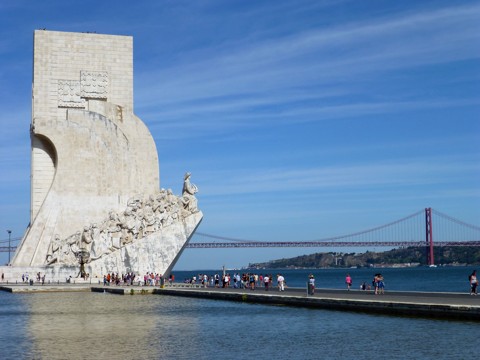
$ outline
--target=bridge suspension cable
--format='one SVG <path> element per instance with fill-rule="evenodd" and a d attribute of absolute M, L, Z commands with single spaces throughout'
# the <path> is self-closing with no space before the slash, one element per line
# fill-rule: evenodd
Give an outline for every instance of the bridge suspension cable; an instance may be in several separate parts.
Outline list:
<path fill-rule="evenodd" d="M 474 230 L 480 231 L 480 226 L 478 226 L 467 223 L 455 218 L 448 215 L 432 209 L 432 212 L 436 215 L 457 224 L 462 226 L 467 227 Z"/>
<path fill-rule="evenodd" d="M 323 238 L 307 241 L 298 241 L 298 243 L 317 243 L 328 242 L 350 238 L 351 238 L 382 230 L 414 218 L 424 213 L 424 210 L 422 210 L 392 222 L 365 230 L 348 234 L 330 237 Z M 197 231 L 195 234 L 201 236 L 214 239 L 225 241 L 230 241 L 242 243 L 262 243 L 266 241 L 259 240 L 249 240 L 237 238 L 214 235 Z M 276 242 L 266 242 L 271 244 Z"/>
<path fill-rule="evenodd" d="M 392 247 L 415 246 L 422 247 L 445 246 L 480 246 L 480 227 L 462 221 L 437 211 L 433 213 L 439 217 L 434 220 L 436 230 L 434 244 L 430 228 L 429 237 L 425 237 L 427 225 L 431 227 L 431 217 L 428 224 L 424 214 L 430 214 L 434 211 L 430 207 L 392 222 L 383 225 L 344 235 L 323 238 L 310 241 L 266 241 L 236 238 L 209 234 L 198 231 L 195 235 L 212 239 L 219 240 L 221 242 L 201 242 L 193 241 L 188 244 L 187 248 L 220 248 L 283 247 L 377 247 Z M 453 229 L 444 229 L 448 224 L 455 224 L 459 228 Z M 465 229 L 471 230 L 467 235 Z"/>
<path fill-rule="evenodd" d="M 207 242 L 191 241 L 186 248 L 229 248 L 276 247 L 391 247 L 414 246 L 480 246 L 480 226 L 470 224 L 429 208 L 424 213 L 432 212 L 436 217 L 433 221 L 435 242 L 432 237 L 425 239 L 426 220 L 423 216 L 424 209 L 392 222 L 353 233 L 307 241 L 264 241 L 222 236 L 200 232 L 196 232 L 194 236 L 219 240 L 219 242 Z M 0 240 L 0 252 L 15 251 L 15 243 L 21 240 L 20 236 L 10 239 Z"/>

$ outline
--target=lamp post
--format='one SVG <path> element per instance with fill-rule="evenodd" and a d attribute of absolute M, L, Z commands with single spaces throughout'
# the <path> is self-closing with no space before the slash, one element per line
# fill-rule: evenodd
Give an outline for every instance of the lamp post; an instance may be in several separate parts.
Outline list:
<path fill-rule="evenodd" d="M 7 230 L 8 235 L 9 235 L 8 256 L 8 265 L 10 265 L 10 260 L 11 244 L 11 235 L 12 231 L 11 230 Z"/>

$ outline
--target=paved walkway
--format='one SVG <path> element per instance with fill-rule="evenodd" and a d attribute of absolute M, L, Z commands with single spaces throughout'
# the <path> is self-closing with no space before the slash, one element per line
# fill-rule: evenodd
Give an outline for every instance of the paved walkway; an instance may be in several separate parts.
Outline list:
<path fill-rule="evenodd" d="M 178 284 L 162 288 L 150 286 L 103 286 L 103 284 L 71 284 L 61 283 L 44 285 L 38 284 L 33 285 L 23 284 L 12 285 L 0 284 L 0 290 L 16 293 L 65 292 L 93 291 L 98 292 L 106 292 L 123 295 L 152 294 L 201 298 L 220 300 L 314 308 L 348 311 L 364 312 L 378 314 L 400 315 L 480 321 L 480 296 L 472 296 L 467 293 L 411 292 L 389 291 L 382 295 L 375 295 L 373 291 L 316 289 L 314 295 L 307 295 L 306 289 L 294 288 L 288 288 L 280 293 L 276 287 L 266 292 L 263 287 L 255 290 L 244 289 L 203 287 Z"/>
<path fill-rule="evenodd" d="M 467 293 L 437 292 L 417 292 L 395 291 L 387 291 L 381 295 L 375 295 L 373 291 L 353 290 L 349 291 L 341 289 L 316 289 L 313 298 L 323 298 L 353 300 L 382 301 L 397 301 L 418 303 L 425 304 L 440 304 L 453 305 L 480 306 L 480 296 L 472 296 Z M 281 292 L 276 288 L 266 291 L 262 288 L 258 288 L 254 291 L 247 289 L 221 288 L 215 288 L 211 287 L 205 288 L 196 287 L 191 289 L 199 290 L 236 292 L 250 294 L 263 294 L 283 296 L 303 296 L 307 297 L 306 289 L 296 288 L 288 288 Z"/>
<path fill-rule="evenodd" d="M 472 296 L 468 294 L 456 293 L 406 292 L 387 292 L 382 295 L 375 295 L 372 291 L 316 289 L 314 295 L 307 295 L 306 289 L 289 288 L 282 292 L 275 288 L 267 292 L 262 288 L 254 290 L 242 289 L 167 287 L 154 292 L 159 294 L 205 298 L 212 299 L 294 306 L 329 309 L 335 310 L 365 312 L 378 314 L 401 315 L 470 320 L 480 320 L 480 296 Z"/>
<path fill-rule="evenodd" d="M 33 285 L 29 285 L 26 283 L 21 283 L 19 284 L 0 284 L 0 291 L 4 291 L 14 293 L 30 293 L 53 292 L 90 292 L 92 285 L 90 284 L 69 284 L 65 283 L 53 284 L 46 284 L 42 285 L 38 283 Z"/>

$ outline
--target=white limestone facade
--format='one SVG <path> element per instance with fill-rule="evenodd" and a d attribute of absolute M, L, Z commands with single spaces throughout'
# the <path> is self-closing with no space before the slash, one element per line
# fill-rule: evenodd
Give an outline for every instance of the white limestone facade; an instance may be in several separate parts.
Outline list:
<path fill-rule="evenodd" d="M 158 156 L 154 140 L 146 126 L 133 112 L 133 37 L 123 36 L 38 30 L 34 34 L 31 137 L 31 203 L 30 224 L 13 258 L 11 265 L 18 268 L 53 266 L 62 266 L 61 259 L 48 265 L 53 240 L 71 238 L 73 234 L 86 231 L 87 226 L 93 235 L 92 224 L 104 222 L 110 212 L 118 213 L 121 218 L 130 199 L 155 196 L 161 192 Z M 164 216 L 156 216 L 157 225 L 150 231 L 144 231 L 145 224 L 139 226 L 140 234 L 126 235 L 100 257 L 92 260 L 86 265 L 93 271 L 116 271 L 113 267 L 105 264 L 115 262 L 117 271 L 129 269 L 137 272 L 145 268 L 155 272 L 164 273 L 180 253 L 172 253 L 163 259 L 163 266 L 154 258 L 142 265 L 141 260 L 126 266 L 124 254 L 134 252 L 126 247 L 138 249 L 137 259 L 144 258 L 142 253 L 148 249 L 146 237 L 172 245 L 168 233 L 178 234 L 175 249 L 181 251 L 202 219 L 202 213 L 197 209 L 186 211 L 187 205 L 182 203 L 182 197 L 178 197 L 179 215 L 174 218 L 178 223 L 164 221 Z M 81 240 L 77 239 L 76 248 L 85 247 Z M 143 209 L 139 209 L 138 216 L 140 220 Z M 173 224 L 177 230 L 167 230 Z M 158 255 L 164 250 L 156 249 Z M 112 241 L 111 235 L 105 237 Z"/>

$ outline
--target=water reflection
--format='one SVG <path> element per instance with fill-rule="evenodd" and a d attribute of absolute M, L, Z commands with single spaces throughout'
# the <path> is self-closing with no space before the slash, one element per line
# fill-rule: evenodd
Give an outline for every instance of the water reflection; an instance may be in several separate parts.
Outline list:
<path fill-rule="evenodd" d="M 51 359 L 84 359 L 129 358 L 152 359 L 177 357 L 178 344 L 162 343 L 162 334 L 166 332 L 197 332 L 197 318 L 180 314 L 182 299 L 178 299 L 156 296 L 122 296 L 106 294 L 83 293 L 79 294 L 67 293 L 65 294 L 38 294 L 24 298 L 26 308 L 30 308 L 28 332 L 31 343 L 30 354 L 32 358 Z M 172 301 L 176 303 L 174 307 L 170 306 Z"/>
<path fill-rule="evenodd" d="M 152 295 L 124 296 L 92 293 L 12 294 L 0 293 L 0 359 L 187 359 L 204 360 L 229 359 L 305 359 L 322 358 L 367 360 L 381 353 L 391 359 L 420 358 L 451 359 L 474 358 L 477 354 L 478 322 L 447 321 L 371 315 L 337 311 L 318 310 Z M 424 334 L 434 334 L 426 340 Z"/>

